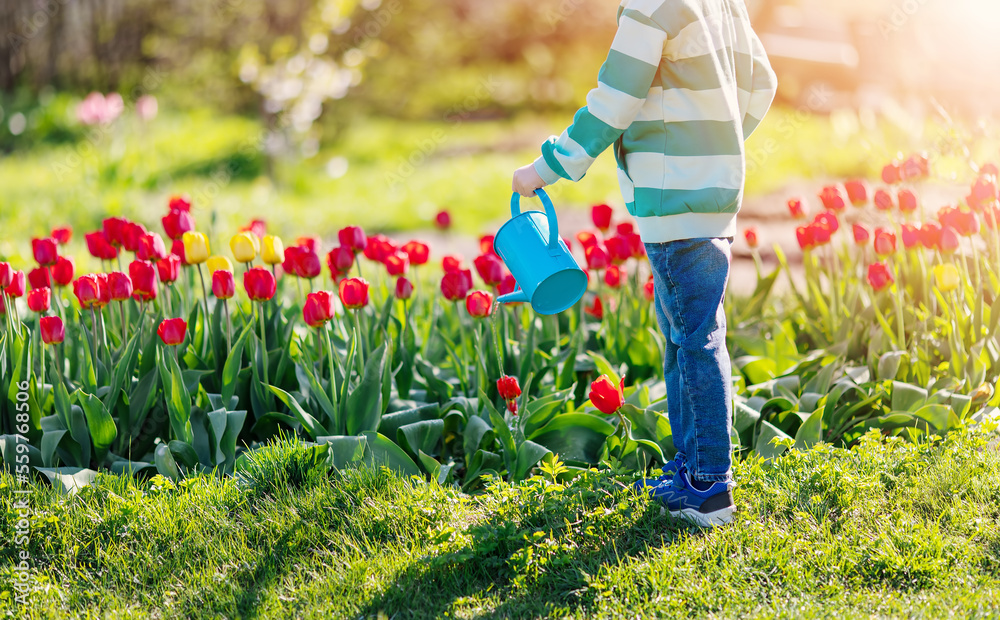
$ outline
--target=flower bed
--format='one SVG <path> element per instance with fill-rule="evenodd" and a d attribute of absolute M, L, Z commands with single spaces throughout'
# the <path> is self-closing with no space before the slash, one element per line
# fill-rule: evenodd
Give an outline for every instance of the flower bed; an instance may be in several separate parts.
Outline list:
<path fill-rule="evenodd" d="M 653 292 L 640 237 L 605 204 L 593 208 L 594 227 L 567 241 L 588 269 L 591 289 L 578 305 L 554 317 L 539 316 L 521 305 L 497 308 L 494 299 L 517 286 L 484 236 L 476 258 L 437 256 L 420 240 L 404 243 L 346 226 L 330 250 L 317 238 L 304 236 L 288 247 L 256 220 L 230 238 L 228 256 L 213 252 L 211 240 L 198 230 L 189 200 L 175 196 L 160 223 L 167 239 L 135 222 L 113 217 L 83 239 L 100 272 L 79 275 L 66 250 L 72 246 L 72 230 L 58 229 L 32 245 L 37 266 L 26 273 L 0 262 L 5 327 L 0 345 L 4 461 L 7 468 L 26 474 L 28 467 L 65 483 L 88 468 L 161 474 L 176 479 L 192 471 L 234 472 L 244 466 L 248 449 L 288 428 L 313 444 L 317 456 L 340 468 L 368 462 L 472 489 L 486 473 L 522 480 L 542 461 L 557 455 L 574 472 L 597 464 L 618 471 L 641 471 L 673 456 L 662 375 L 662 338 L 651 312 Z M 996 167 L 981 166 L 968 197 L 931 215 L 918 196 L 931 167 L 924 156 L 888 165 L 875 192 L 861 179 L 822 189 L 821 207 L 810 220 L 803 200 L 789 202 L 790 216 L 806 220 L 797 235 L 805 257 L 806 279 L 784 299 L 772 299 L 771 290 L 789 266 L 780 247 L 773 247 L 780 267 L 765 274 L 756 230 L 744 231 L 758 267 L 758 286 L 749 299 L 727 302 L 735 376 L 734 443 L 767 457 L 820 442 L 850 445 L 871 428 L 916 440 L 995 415 L 1000 309 L 1000 251 Z M 446 229 L 451 219 L 444 212 L 435 221 Z"/>

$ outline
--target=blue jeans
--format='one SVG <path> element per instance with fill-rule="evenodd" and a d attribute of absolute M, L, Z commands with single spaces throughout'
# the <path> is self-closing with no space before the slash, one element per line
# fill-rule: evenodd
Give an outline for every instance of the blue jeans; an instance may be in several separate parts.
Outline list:
<path fill-rule="evenodd" d="M 664 361 L 668 414 L 675 445 L 686 461 L 692 478 L 706 482 L 731 481 L 731 450 L 732 406 L 731 363 L 726 344 L 726 318 L 723 304 L 730 271 L 732 237 L 692 239 L 645 244 L 654 279 L 656 316 L 666 341 Z"/>

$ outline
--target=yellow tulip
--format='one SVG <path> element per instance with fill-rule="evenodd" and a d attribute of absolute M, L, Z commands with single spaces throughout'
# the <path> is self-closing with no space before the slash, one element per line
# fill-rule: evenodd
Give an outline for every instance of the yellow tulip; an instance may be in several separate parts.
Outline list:
<path fill-rule="evenodd" d="M 210 275 L 219 270 L 225 271 L 234 272 L 233 265 L 229 259 L 220 255 L 213 255 L 207 259 L 206 265 L 210 273 Z"/>
<path fill-rule="evenodd" d="M 934 267 L 933 273 L 935 284 L 942 292 L 946 293 L 958 288 L 960 284 L 960 275 L 956 267 L 952 263 L 947 263 Z"/>
<path fill-rule="evenodd" d="M 284 259 L 284 248 L 281 238 L 273 235 L 268 235 L 263 238 L 262 251 L 261 255 L 263 262 L 269 265 L 274 265 L 283 263 Z"/>
<path fill-rule="evenodd" d="M 241 263 L 249 263 L 253 261 L 259 251 L 259 241 L 254 233 L 246 232 L 240 232 L 232 237 L 230 241 L 230 247 L 233 255 L 236 260 Z"/>
<path fill-rule="evenodd" d="M 183 234 L 182 240 L 184 247 L 186 263 L 193 265 L 204 263 L 208 258 L 210 254 L 209 243 L 207 238 L 203 233 L 188 231 Z"/>

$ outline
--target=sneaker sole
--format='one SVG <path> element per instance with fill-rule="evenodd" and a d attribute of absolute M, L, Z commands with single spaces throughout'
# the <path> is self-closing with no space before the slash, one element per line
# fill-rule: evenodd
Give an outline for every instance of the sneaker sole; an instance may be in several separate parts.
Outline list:
<path fill-rule="evenodd" d="M 731 506 L 709 513 L 702 513 L 695 509 L 687 508 L 679 510 L 673 510 L 669 511 L 672 516 L 686 519 L 701 527 L 707 528 L 711 528 L 728 524 L 733 520 L 736 510 L 736 506 Z M 667 513 L 667 509 L 664 506 L 661 510 L 661 514 Z"/>

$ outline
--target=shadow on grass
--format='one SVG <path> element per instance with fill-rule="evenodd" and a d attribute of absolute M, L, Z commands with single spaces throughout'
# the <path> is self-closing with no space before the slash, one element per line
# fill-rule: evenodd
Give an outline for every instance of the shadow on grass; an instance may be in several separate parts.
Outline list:
<path fill-rule="evenodd" d="M 481 617 L 509 618 L 542 616 L 563 610 L 586 614 L 598 604 L 596 593 L 590 586 L 590 578 L 596 578 L 603 569 L 645 554 L 649 551 L 671 546 L 679 539 L 700 532 L 661 514 L 659 504 L 643 502 L 632 515 L 631 525 L 620 529 L 603 541 L 580 545 L 579 532 L 567 537 L 557 528 L 551 530 L 551 523 L 572 523 L 576 515 L 557 510 L 544 512 L 517 524 L 498 516 L 468 528 L 464 533 L 470 540 L 459 549 L 438 555 L 430 554 L 418 559 L 398 575 L 386 591 L 361 605 L 361 617 L 378 617 L 380 613 L 393 618 L 444 618 L 456 603 Z M 490 610 L 474 608 L 479 602 L 466 597 L 495 597 L 499 594 L 502 602 Z M 543 545 L 561 545 L 558 553 L 546 554 Z M 530 546 L 536 564 L 523 560 Z M 531 534 L 544 530 L 545 534 L 536 540 Z"/>
<path fill-rule="evenodd" d="M 276 542 L 258 556 L 258 560 L 252 569 L 242 570 L 236 577 L 236 582 L 244 585 L 243 589 L 236 597 L 236 610 L 240 618 L 254 618 L 259 616 L 259 607 L 263 599 L 262 593 L 267 592 L 272 582 L 280 578 L 288 571 L 288 567 L 295 564 L 301 556 L 290 542 L 303 526 L 302 522 L 297 522 L 286 530 Z"/>

